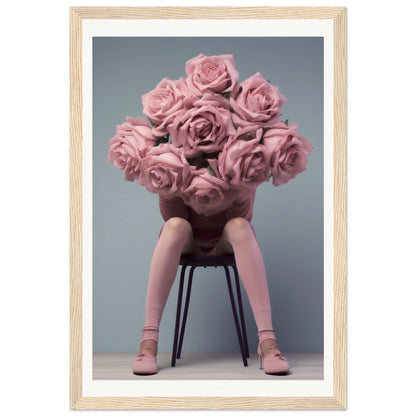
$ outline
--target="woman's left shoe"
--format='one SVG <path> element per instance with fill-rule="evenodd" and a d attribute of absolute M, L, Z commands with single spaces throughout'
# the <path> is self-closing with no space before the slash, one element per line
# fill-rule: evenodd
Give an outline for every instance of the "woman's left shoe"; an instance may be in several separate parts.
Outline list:
<path fill-rule="evenodd" d="M 133 363 L 133 373 L 137 375 L 151 375 L 157 373 L 157 341 L 153 339 L 146 339 L 141 342 L 139 352 L 136 357 Z"/>
<path fill-rule="evenodd" d="M 157 373 L 157 360 L 151 351 L 144 349 L 143 351 L 138 353 L 133 363 L 133 373 L 137 375 L 151 375 Z"/>
<path fill-rule="evenodd" d="M 286 359 L 282 353 L 276 348 L 268 348 L 273 350 L 267 354 L 263 358 L 260 346 L 260 344 L 258 348 L 259 364 L 259 369 L 264 368 L 265 373 L 268 374 L 284 375 L 289 373 L 289 365 Z"/>

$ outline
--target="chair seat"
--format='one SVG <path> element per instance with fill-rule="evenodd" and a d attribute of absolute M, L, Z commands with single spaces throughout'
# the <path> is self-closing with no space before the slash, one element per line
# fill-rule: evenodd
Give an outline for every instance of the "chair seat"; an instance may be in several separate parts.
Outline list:
<path fill-rule="evenodd" d="M 214 266 L 212 267 L 223 266 L 234 266 L 236 265 L 235 261 L 235 257 L 232 255 L 225 256 L 181 256 L 179 264 L 183 266 L 200 266 L 207 267 Z"/>

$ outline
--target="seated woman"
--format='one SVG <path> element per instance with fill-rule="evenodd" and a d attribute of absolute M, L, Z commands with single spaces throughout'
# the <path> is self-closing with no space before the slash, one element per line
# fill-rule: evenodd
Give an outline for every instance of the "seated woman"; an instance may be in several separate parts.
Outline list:
<path fill-rule="evenodd" d="M 145 324 L 143 329 L 139 353 L 133 363 L 133 372 L 138 375 L 145 374 L 155 374 L 157 370 L 157 350 L 159 326 L 165 305 L 176 275 L 181 254 L 208 255 L 221 255 L 234 254 L 239 274 L 248 296 L 258 330 L 259 343 L 258 350 L 259 360 L 263 361 L 264 371 L 268 374 L 287 374 L 290 367 L 278 347 L 272 322 L 270 301 L 263 258 L 252 226 L 250 222 L 252 218 L 255 190 L 250 194 L 234 202 L 228 209 L 212 216 L 199 215 L 179 198 L 169 199 L 159 196 L 160 210 L 165 223 L 161 230 L 151 263 L 145 309 Z"/>

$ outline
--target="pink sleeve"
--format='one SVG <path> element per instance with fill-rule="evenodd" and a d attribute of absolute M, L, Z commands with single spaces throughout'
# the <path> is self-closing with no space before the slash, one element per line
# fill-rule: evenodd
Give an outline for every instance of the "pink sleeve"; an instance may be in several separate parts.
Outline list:
<path fill-rule="evenodd" d="M 169 199 L 163 197 L 159 194 L 159 207 L 162 217 L 166 222 L 169 218 L 176 217 L 181 217 L 187 219 L 188 217 L 188 209 L 181 198 L 177 197 Z"/>

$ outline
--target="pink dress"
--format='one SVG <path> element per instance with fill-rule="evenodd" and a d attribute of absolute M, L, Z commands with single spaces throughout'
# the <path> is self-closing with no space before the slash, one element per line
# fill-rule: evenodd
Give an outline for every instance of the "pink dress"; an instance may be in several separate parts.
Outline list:
<path fill-rule="evenodd" d="M 224 211 L 208 217 L 202 214 L 198 214 L 191 208 L 185 204 L 182 199 L 178 197 L 170 199 L 165 198 L 159 195 L 159 206 L 162 217 L 166 222 L 169 218 L 176 217 L 180 217 L 186 219 L 191 224 L 195 241 L 202 254 L 211 254 L 210 252 L 217 244 L 223 232 L 225 224 L 232 218 L 240 217 L 245 219 L 249 222 L 252 220 L 255 195 L 255 188 L 251 193 L 241 199 L 234 201 L 232 205 Z"/>

